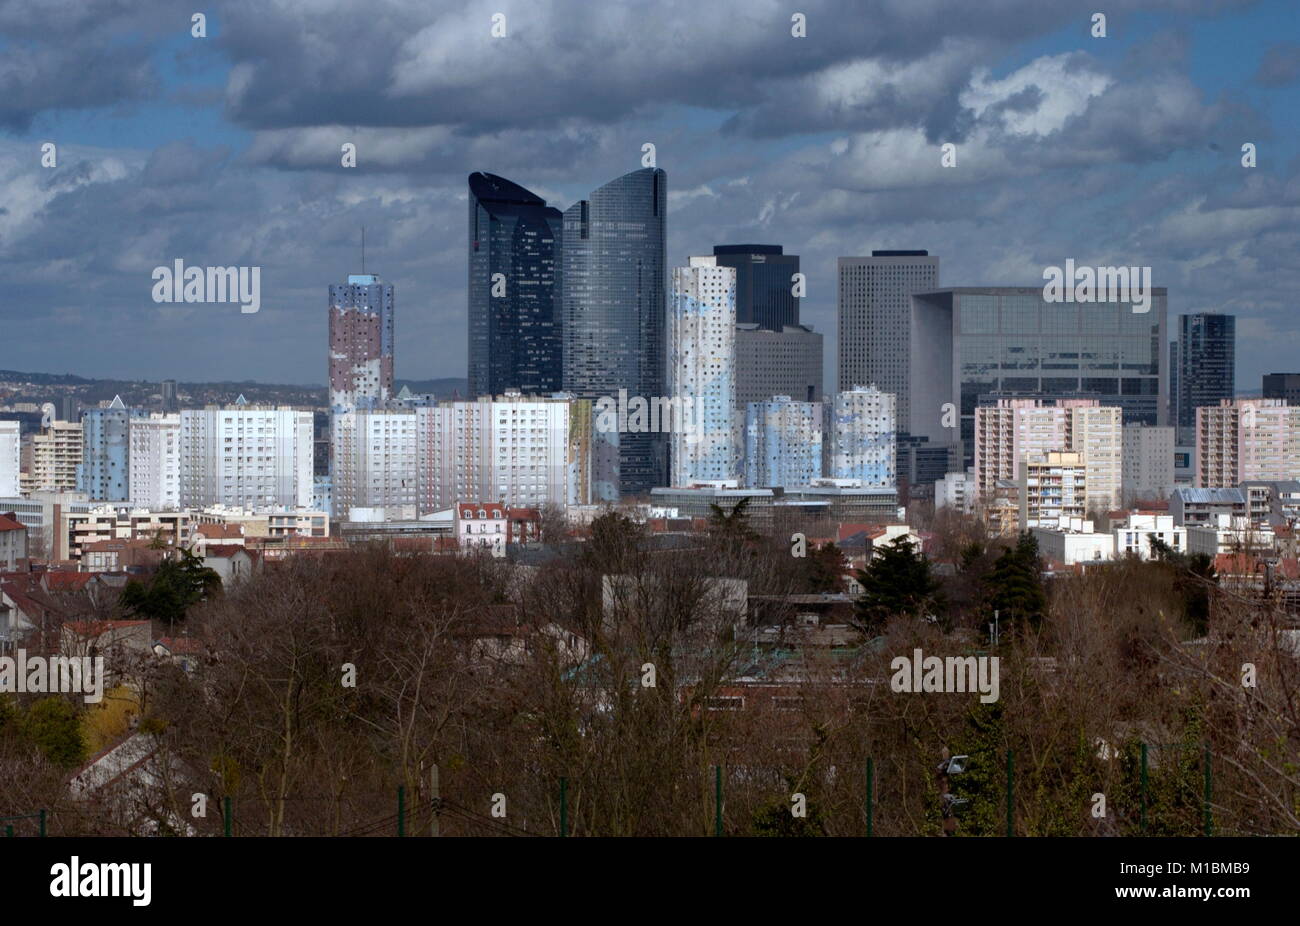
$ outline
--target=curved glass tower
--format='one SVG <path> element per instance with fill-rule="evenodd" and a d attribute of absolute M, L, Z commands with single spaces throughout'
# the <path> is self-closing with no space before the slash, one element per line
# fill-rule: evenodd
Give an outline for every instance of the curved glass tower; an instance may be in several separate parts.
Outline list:
<path fill-rule="evenodd" d="M 469 330 L 468 378 L 471 396 L 498 395 L 512 388 L 527 394 L 547 394 L 560 389 L 562 356 L 559 278 L 562 224 L 561 212 L 521 186 L 496 175 L 480 172 L 469 175 L 468 280 Z"/>
<path fill-rule="evenodd" d="M 666 173 L 658 168 L 644 168 L 616 178 L 566 210 L 563 219 L 563 389 L 585 399 L 618 398 L 621 392 L 648 400 L 665 395 Z M 621 495 L 645 494 L 653 487 L 666 484 L 666 443 L 662 434 L 618 433 L 619 489 Z"/>

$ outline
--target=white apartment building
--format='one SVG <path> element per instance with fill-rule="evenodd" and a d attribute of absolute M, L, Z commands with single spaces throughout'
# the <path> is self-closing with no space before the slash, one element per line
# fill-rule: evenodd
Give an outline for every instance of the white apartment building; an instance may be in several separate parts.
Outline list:
<path fill-rule="evenodd" d="M 805 486 L 822 477 L 823 434 L 822 403 L 793 401 L 789 396 L 774 396 L 770 400 L 750 403 L 746 406 L 744 482 L 747 487 Z"/>
<path fill-rule="evenodd" d="M 896 397 L 873 386 L 855 386 L 849 390 L 837 392 L 827 405 L 824 444 L 828 449 L 826 464 L 823 468 L 826 478 L 860 480 L 862 487 L 892 487 L 896 485 Z"/>
<path fill-rule="evenodd" d="M 1140 499 L 1166 498 L 1175 489 L 1175 428 L 1130 424 L 1123 427 L 1123 461 L 1122 465 L 1123 505 L 1133 504 Z"/>
<path fill-rule="evenodd" d="M 348 520 L 352 508 L 384 509 L 386 517 L 401 520 L 415 518 L 418 497 L 417 414 L 415 410 L 365 410 L 332 415 L 331 420 L 332 466 L 332 500 L 335 518 Z"/>
<path fill-rule="evenodd" d="M 1300 406 L 1289 406 L 1284 399 L 1224 399 L 1215 407 L 1196 408 L 1195 486 L 1204 488 L 1233 486 L 1250 481 L 1286 481 L 1300 476 Z"/>
<path fill-rule="evenodd" d="M 418 485 L 417 504 L 419 514 L 447 509 L 463 499 L 503 502 L 510 507 L 540 508 L 548 503 L 563 506 L 588 500 L 570 497 L 571 487 L 588 484 L 584 479 L 571 478 L 571 467 L 585 467 L 590 450 L 571 447 L 571 400 L 565 393 L 549 397 L 526 397 L 517 392 L 508 392 L 502 396 L 450 402 L 416 409 Z M 591 422 L 586 422 L 585 434 L 590 435 Z M 590 403 L 579 403 L 586 410 Z"/>
<path fill-rule="evenodd" d="M 1271 528 L 1252 526 L 1248 518 L 1236 518 L 1226 515 L 1217 515 L 1213 524 L 1187 526 L 1187 549 L 1190 554 L 1202 554 L 1213 557 L 1221 554 L 1251 553 L 1255 554 L 1272 552 L 1276 549 L 1277 539 Z"/>
<path fill-rule="evenodd" d="M 736 409 L 735 340 L 736 310 L 736 269 L 718 265 L 716 257 L 690 257 L 688 267 L 675 267 L 668 324 L 668 393 L 682 413 L 680 422 L 674 422 L 670 436 L 670 486 L 688 486 L 699 482 L 734 479 L 737 475 L 739 453 L 735 444 Z"/>
<path fill-rule="evenodd" d="M 1176 553 L 1184 553 L 1188 551 L 1187 527 L 1175 524 L 1174 516 L 1131 512 L 1125 521 L 1113 528 L 1115 556 L 1135 554 L 1145 561 L 1155 557 L 1152 538 L 1156 539 Z"/>
<path fill-rule="evenodd" d="M 1123 440 L 1122 409 L 1116 406 L 1104 406 L 1069 401 L 1069 431 L 1067 448 L 1082 454 L 1088 474 L 1086 507 L 1090 510 L 1102 512 L 1116 509 L 1122 504 Z"/>
<path fill-rule="evenodd" d="M 216 504 L 250 507 L 276 506 L 310 508 L 313 495 L 313 413 L 284 407 L 252 406 L 242 401 L 230 406 L 181 411 L 181 505 L 196 508 Z"/>
<path fill-rule="evenodd" d="M 1074 451 L 1050 451 L 1046 453 L 1029 453 L 1022 456 L 1019 467 L 1018 491 L 1020 531 L 1025 531 L 1037 527 L 1051 527 L 1059 524 L 1062 518 L 1084 518 L 1086 511 L 1087 489 L 1087 468 L 1082 454 Z"/>
<path fill-rule="evenodd" d="M 83 460 L 83 432 L 81 423 L 55 420 L 32 437 L 31 448 L 31 468 L 24 479 L 20 478 L 20 487 L 24 494 L 35 491 L 50 492 L 75 492 L 77 488 L 77 471 Z"/>
<path fill-rule="evenodd" d="M 21 450 L 20 421 L 0 421 L 0 497 L 17 497 L 20 493 Z"/>
<path fill-rule="evenodd" d="M 165 510 L 177 510 L 180 506 L 180 437 L 181 427 L 179 414 L 164 415 L 155 413 L 146 418 L 129 418 L 128 482 L 131 505 L 141 508 Z"/>
<path fill-rule="evenodd" d="M 951 472 L 936 481 L 934 504 L 936 509 L 950 508 L 968 514 L 974 511 L 977 492 L 977 483 L 973 466 L 964 472 Z"/>

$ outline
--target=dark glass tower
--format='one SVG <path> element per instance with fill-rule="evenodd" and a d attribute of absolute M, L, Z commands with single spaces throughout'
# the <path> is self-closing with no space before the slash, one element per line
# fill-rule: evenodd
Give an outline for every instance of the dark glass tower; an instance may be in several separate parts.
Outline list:
<path fill-rule="evenodd" d="M 1180 315 L 1177 357 L 1178 367 L 1176 400 L 1177 412 L 1176 426 L 1179 445 L 1192 443 L 1196 425 L 1196 408 L 1201 407 L 1216 407 L 1222 399 L 1234 397 L 1235 387 L 1235 316 L 1212 312 Z"/>
<path fill-rule="evenodd" d="M 513 388 L 528 394 L 548 394 L 561 388 L 563 354 L 561 336 L 560 288 L 562 220 L 560 211 L 518 184 L 491 174 L 479 172 L 469 175 L 468 282 L 469 331 L 468 379 L 471 396 L 496 395 Z"/>
<path fill-rule="evenodd" d="M 739 245 L 716 245 L 713 250 L 718 265 L 737 269 L 736 306 L 737 324 L 756 324 L 763 330 L 780 332 L 785 326 L 799 326 L 799 297 L 793 295 L 793 275 L 799 272 L 800 262 L 798 255 L 784 255 L 782 245 L 743 244 Z"/>
<path fill-rule="evenodd" d="M 620 391 L 647 400 L 664 396 L 666 303 L 665 299 L 666 173 L 658 168 L 644 168 L 614 179 L 565 211 L 563 238 L 563 388 L 582 398 L 618 400 Z M 666 444 L 662 434 L 618 433 L 619 485 L 621 495 L 645 494 L 653 487 L 666 484 Z"/>

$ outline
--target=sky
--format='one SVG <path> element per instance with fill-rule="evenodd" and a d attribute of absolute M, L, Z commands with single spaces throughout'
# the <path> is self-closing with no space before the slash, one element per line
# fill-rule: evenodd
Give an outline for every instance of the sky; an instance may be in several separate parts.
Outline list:
<path fill-rule="evenodd" d="M 940 285 L 1042 285 L 1044 266 L 1150 265 L 1155 286 L 1168 286 L 1170 316 L 1214 310 L 1238 315 L 1237 389 L 1258 390 L 1263 372 L 1300 371 L 1300 4 L 1292 0 L 884 0 L 849 2 L 746 0 L 487 0 L 205 0 L 186 6 L 159 0 L 0 0 L 0 368 L 118 378 L 325 383 L 328 286 L 360 271 L 360 228 L 366 226 L 366 269 L 395 284 L 397 377 L 413 380 L 466 374 L 467 174 L 480 170 L 507 176 L 562 209 L 618 175 L 640 168 L 647 141 L 668 177 L 670 267 L 722 243 L 776 243 L 801 256 L 808 289 L 802 320 L 824 333 L 827 381 L 835 381 L 835 259 L 882 249 L 926 249 L 940 257 Z M 232 303 L 155 303 L 153 269 L 184 265 L 261 267 L 261 310 L 248 314 Z M 941 167 L 941 145 L 956 144 L 956 166 Z M 356 167 L 343 167 L 342 145 L 356 145 Z M 1242 145 L 1255 145 L 1256 167 L 1243 167 Z M 806 17 L 806 37 L 792 36 L 794 14 Z M 1093 36 L 1095 12 L 1105 14 L 1105 37 Z M 206 36 L 195 36 L 194 11 L 203 12 Z M 504 36 L 492 36 L 495 14 L 504 14 Z"/>

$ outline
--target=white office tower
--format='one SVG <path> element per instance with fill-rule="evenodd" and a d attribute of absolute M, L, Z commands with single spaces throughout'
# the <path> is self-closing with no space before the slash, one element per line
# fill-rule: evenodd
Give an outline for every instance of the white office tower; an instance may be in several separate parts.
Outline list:
<path fill-rule="evenodd" d="M 749 403 L 746 408 L 745 431 L 745 485 L 750 488 L 806 486 L 822 476 L 823 433 L 822 432 L 822 403 L 794 401 L 789 396 L 774 396 L 768 401 Z"/>
<path fill-rule="evenodd" d="M 826 474 L 829 478 L 860 480 L 863 487 L 893 487 L 896 483 L 896 403 L 894 394 L 882 392 L 873 385 L 868 387 L 856 386 L 850 390 L 838 392 L 827 406 L 826 438 L 829 446 Z"/>
<path fill-rule="evenodd" d="M 736 387 L 735 366 L 736 270 L 732 267 L 718 266 L 716 257 L 690 257 L 690 266 L 675 268 L 668 328 L 668 387 L 674 410 L 682 412 L 671 425 L 670 450 L 670 485 L 687 486 L 697 483 L 736 479 L 738 456 L 735 444 Z"/>
<path fill-rule="evenodd" d="M 352 508 L 380 509 L 388 520 L 406 520 L 416 518 L 418 497 L 417 414 L 414 410 L 381 410 L 377 409 L 334 414 L 331 418 L 333 517 L 349 521 Z"/>
<path fill-rule="evenodd" d="M 131 506 L 158 510 L 177 510 L 180 506 L 181 419 L 179 414 L 155 414 L 145 418 L 128 418 L 128 485 Z"/>
<path fill-rule="evenodd" d="M 20 495 L 20 423 L 16 421 L 0 421 L 0 498 L 12 498 Z"/>
<path fill-rule="evenodd" d="M 252 508 L 275 506 L 310 508 L 313 497 L 313 413 L 284 407 L 251 406 L 241 396 L 235 405 L 181 411 L 181 504 L 185 507 L 203 507 L 216 504 Z"/>
<path fill-rule="evenodd" d="M 421 514 L 448 508 L 460 501 L 504 502 L 507 506 L 537 508 L 549 503 L 564 506 L 586 500 L 569 498 L 571 484 L 576 488 L 583 480 L 570 480 L 571 397 L 561 393 L 548 398 L 526 397 L 512 391 L 495 398 L 485 396 L 473 401 L 454 401 L 416 409 L 417 429 L 418 510 Z M 591 403 L 580 401 L 577 405 L 589 419 Z M 580 432 L 589 436 L 591 425 L 588 419 Z"/>

